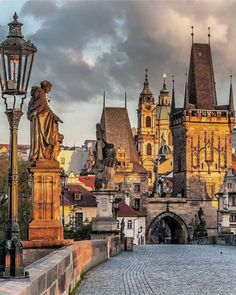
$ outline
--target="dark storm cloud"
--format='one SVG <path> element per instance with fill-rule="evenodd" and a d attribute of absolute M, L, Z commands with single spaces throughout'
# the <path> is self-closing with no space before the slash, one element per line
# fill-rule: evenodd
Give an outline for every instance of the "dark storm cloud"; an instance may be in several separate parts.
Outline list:
<path fill-rule="evenodd" d="M 210 24 L 212 28 L 212 44 L 216 79 L 220 95 L 225 95 L 226 91 L 227 79 L 229 72 L 235 73 L 234 62 L 234 56 L 236 45 L 234 41 L 236 37 L 234 12 L 236 8 L 235 1 L 178 1 L 174 2 L 130 1 L 112 1 L 108 2 L 94 1 L 68 1 L 60 6 L 56 6 L 54 1 L 28 1 L 22 9 L 21 14 L 31 16 L 42 21 L 40 29 L 30 37 L 38 48 L 32 83 L 38 84 L 40 80 L 47 79 L 53 82 L 54 88 L 54 93 L 60 100 L 83 101 L 95 101 L 105 89 L 111 97 L 123 99 L 125 89 L 131 99 L 136 99 L 142 89 L 142 84 L 144 77 L 144 69 L 148 67 L 155 96 L 158 95 L 161 85 L 161 77 L 164 72 L 168 73 L 169 81 L 171 73 L 175 74 L 176 84 L 179 102 L 182 100 L 186 68 L 189 62 L 190 48 L 190 26 L 195 25 L 195 40 L 201 42 L 207 42 L 207 28 Z M 91 52 L 100 52 L 94 61 L 91 56 Z"/>

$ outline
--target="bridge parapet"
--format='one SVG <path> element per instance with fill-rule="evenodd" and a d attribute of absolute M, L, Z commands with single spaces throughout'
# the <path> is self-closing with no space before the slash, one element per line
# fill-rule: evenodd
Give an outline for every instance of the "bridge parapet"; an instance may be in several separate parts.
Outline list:
<path fill-rule="evenodd" d="M 75 242 L 70 246 L 59 249 L 26 267 L 26 271 L 28 271 L 30 275 L 30 279 L 16 280 L 0 280 L 0 294 L 25 295 L 67 295 L 76 285 L 76 284 L 80 279 L 82 274 L 98 264 L 107 260 L 109 252 L 112 255 L 118 254 L 121 248 L 118 246 L 117 237 L 113 237 L 108 240 L 91 240 Z"/>

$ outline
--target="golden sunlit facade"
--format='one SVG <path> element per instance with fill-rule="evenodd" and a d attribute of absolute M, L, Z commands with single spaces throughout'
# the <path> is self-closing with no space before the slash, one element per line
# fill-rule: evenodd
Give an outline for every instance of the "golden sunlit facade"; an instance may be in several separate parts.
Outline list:
<path fill-rule="evenodd" d="M 169 125 L 169 118 L 171 107 L 171 97 L 166 86 L 165 74 L 164 77 L 163 86 L 159 96 L 157 106 L 148 81 L 147 69 L 143 89 L 140 95 L 138 109 L 138 119 L 137 142 L 138 150 L 142 160 L 143 165 L 149 172 L 149 186 L 153 186 L 155 179 L 155 174 L 153 173 L 154 165 L 154 161 L 158 159 L 158 166 L 161 166 L 161 174 L 166 174 L 172 171 L 173 160 L 172 155 L 173 148 L 172 143 L 172 134 Z M 164 164 L 167 160 L 169 164 Z"/>

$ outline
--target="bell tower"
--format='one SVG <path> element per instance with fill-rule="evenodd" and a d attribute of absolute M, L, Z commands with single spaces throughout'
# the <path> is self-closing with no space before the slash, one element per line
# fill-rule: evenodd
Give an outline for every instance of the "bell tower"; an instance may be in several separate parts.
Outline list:
<path fill-rule="evenodd" d="M 155 178 L 153 171 L 154 165 L 154 160 L 156 159 L 158 151 L 157 148 L 157 143 L 158 139 L 157 139 L 156 116 L 156 106 L 154 97 L 149 85 L 148 76 L 148 71 L 146 68 L 145 73 L 145 79 L 143 89 L 140 94 L 138 108 L 137 112 L 138 114 L 138 126 L 137 135 L 138 147 L 138 151 L 142 160 L 142 163 L 145 169 L 149 170 L 149 178 L 148 182 L 149 186 L 152 186 Z"/>

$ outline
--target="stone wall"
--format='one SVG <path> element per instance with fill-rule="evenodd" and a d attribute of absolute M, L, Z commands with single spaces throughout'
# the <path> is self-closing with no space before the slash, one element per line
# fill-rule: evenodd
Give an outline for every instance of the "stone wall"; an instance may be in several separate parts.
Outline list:
<path fill-rule="evenodd" d="M 112 250 L 111 255 L 117 254 L 120 250 L 119 243 L 116 237 L 109 240 L 95 240 L 74 242 L 71 246 L 62 248 L 55 251 L 26 267 L 25 270 L 29 272 L 31 278 L 22 280 L 0 280 L 0 294 L 23 295 L 66 295 L 72 290 L 80 279 L 82 274 L 98 264 L 107 260 L 108 258 L 109 246 Z"/>

